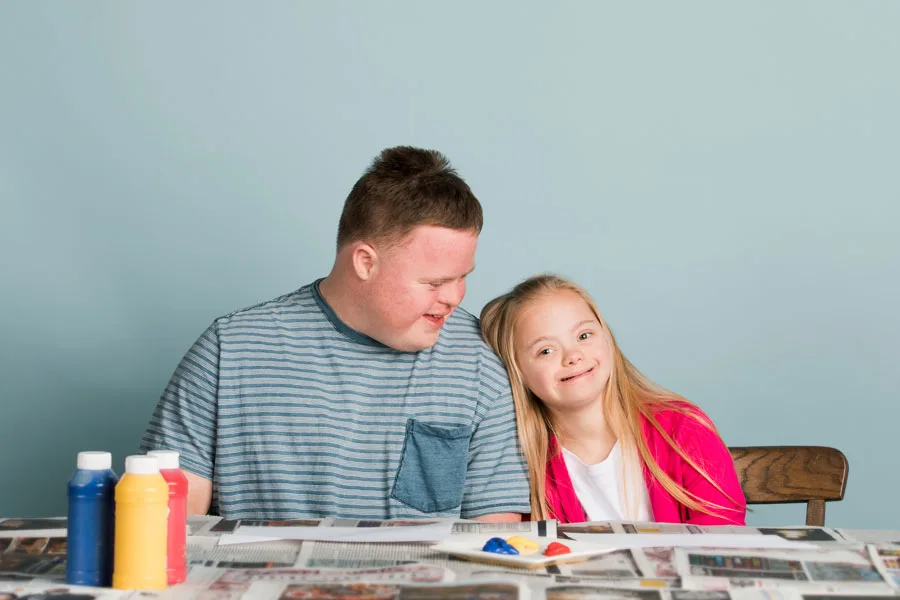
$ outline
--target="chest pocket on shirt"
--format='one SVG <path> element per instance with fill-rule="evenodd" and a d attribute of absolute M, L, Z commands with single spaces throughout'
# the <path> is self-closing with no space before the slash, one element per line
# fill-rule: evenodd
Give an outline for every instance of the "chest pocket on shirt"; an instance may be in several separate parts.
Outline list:
<path fill-rule="evenodd" d="M 431 425 L 408 418 L 405 439 L 399 466 L 392 491 L 391 497 L 421 512 L 442 512 L 458 507 L 461 503 L 467 468 L 469 446 L 473 428 L 467 425 L 447 427 Z"/>

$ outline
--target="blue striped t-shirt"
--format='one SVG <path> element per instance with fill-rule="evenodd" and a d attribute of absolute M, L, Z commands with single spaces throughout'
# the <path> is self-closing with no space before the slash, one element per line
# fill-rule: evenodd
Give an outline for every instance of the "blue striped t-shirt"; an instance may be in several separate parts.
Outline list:
<path fill-rule="evenodd" d="M 517 444 L 514 411 L 507 374 L 499 360 L 481 339 L 477 318 L 458 307 L 447 320 L 434 347 L 418 352 L 396 351 L 356 331 L 340 321 L 318 292 L 318 281 L 292 293 L 215 320 L 183 358 L 155 408 L 141 448 L 179 450 L 182 467 L 213 482 L 213 506 L 228 519 L 294 519 L 336 517 L 376 518 L 471 517 L 500 512 L 530 512 L 527 470 Z"/>

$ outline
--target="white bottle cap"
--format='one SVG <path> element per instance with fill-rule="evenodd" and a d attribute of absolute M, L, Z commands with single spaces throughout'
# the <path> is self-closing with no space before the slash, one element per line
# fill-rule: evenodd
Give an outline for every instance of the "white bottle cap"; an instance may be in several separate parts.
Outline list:
<path fill-rule="evenodd" d="M 106 470 L 111 468 L 112 462 L 112 457 L 110 452 L 100 451 L 85 451 L 77 453 L 77 468 L 84 470 Z"/>
<path fill-rule="evenodd" d="M 168 450 L 152 450 L 147 453 L 147 456 L 151 456 L 157 459 L 160 469 L 164 469 L 166 470 L 179 468 L 179 452 Z"/>
<path fill-rule="evenodd" d="M 155 474 L 159 474 L 159 464 L 156 458 L 143 455 L 134 455 L 126 457 L 125 466 L 126 473 L 140 475 Z"/>

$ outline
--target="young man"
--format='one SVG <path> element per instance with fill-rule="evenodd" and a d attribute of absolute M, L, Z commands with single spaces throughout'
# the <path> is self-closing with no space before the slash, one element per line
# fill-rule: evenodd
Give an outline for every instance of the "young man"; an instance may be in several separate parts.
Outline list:
<path fill-rule="evenodd" d="M 329 275 L 280 298 L 216 319 L 184 357 L 157 405 L 141 448 L 177 450 L 190 483 L 189 513 L 205 514 L 212 505 L 228 519 L 292 519 L 347 517 L 379 519 L 441 517 L 517 520 L 530 509 L 527 471 L 519 451 L 509 382 L 502 364 L 481 339 L 477 319 L 460 308 L 483 220 L 480 202 L 439 152 L 406 147 L 385 149 L 352 188 L 339 219 L 337 256 Z"/>

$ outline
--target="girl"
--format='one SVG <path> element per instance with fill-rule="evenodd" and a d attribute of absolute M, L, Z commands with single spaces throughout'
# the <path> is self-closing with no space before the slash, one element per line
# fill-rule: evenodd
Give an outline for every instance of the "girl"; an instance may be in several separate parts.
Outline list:
<path fill-rule="evenodd" d="M 625 520 L 704 524 L 745 524 L 746 503 L 729 452 L 709 418 L 697 406 L 649 381 L 621 353 L 612 334 L 589 295 L 576 284 L 549 274 L 530 278 L 486 305 L 481 314 L 481 329 L 488 344 L 501 357 L 508 371 L 517 415 L 518 431 L 530 472 L 532 520 L 556 519 L 563 523 L 605 520 Z"/>

